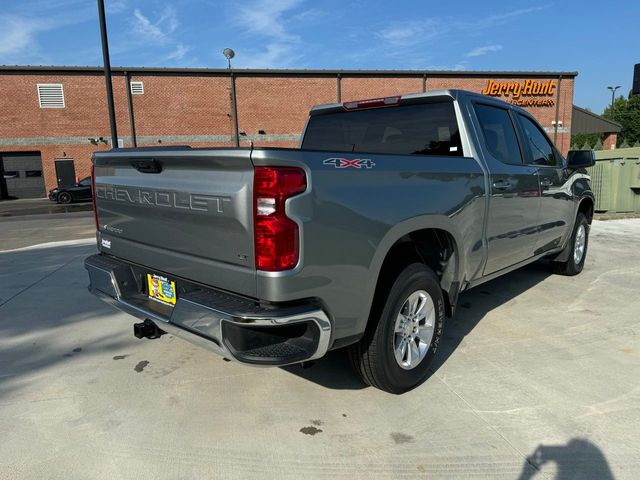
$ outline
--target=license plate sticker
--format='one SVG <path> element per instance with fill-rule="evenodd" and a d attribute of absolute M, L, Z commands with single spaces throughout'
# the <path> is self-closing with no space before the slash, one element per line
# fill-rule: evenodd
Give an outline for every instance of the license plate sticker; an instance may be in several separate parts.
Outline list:
<path fill-rule="evenodd" d="M 175 306 L 176 302 L 176 289 L 175 282 L 169 280 L 165 277 L 155 274 L 147 274 L 148 286 L 148 294 L 151 299 L 170 306 Z"/>

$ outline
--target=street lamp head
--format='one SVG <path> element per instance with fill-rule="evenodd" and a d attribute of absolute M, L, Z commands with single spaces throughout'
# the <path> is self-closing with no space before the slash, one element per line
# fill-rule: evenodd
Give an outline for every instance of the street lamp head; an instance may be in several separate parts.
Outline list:
<path fill-rule="evenodd" d="M 234 58 L 235 54 L 234 50 L 233 50 L 230 48 L 225 48 L 222 53 L 228 61 L 228 68 L 231 69 L 231 59 Z"/>
<path fill-rule="evenodd" d="M 615 93 L 617 89 L 622 88 L 619 85 L 614 87 L 612 86 L 608 86 L 607 88 L 612 91 L 611 100 L 611 112 L 614 112 L 615 106 L 614 104 L 615 100 Z"/>

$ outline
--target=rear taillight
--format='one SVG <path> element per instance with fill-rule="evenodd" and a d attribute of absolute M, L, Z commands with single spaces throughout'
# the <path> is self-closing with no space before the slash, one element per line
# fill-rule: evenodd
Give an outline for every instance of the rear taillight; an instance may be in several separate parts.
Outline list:
<path fill-rule="evenodd" d="M 299 257 L 299 229 L 297 223 L 286 216 L 285 203 L 287 199 L 306 190 L 306 176 L 303 169 L 290 167 L 255 167 L 254 176 L 254 240 L 256 269 L 266 271 L 280 271 L 292 269 L 297 265 Z"/>
<path fill-rule="evenodd" d="M 96 202 L 95 176 L 95 167 L 96 166 L 92 165 L 91 178 L 92 200 L 95 225 L 97 232 L 99 229 L 99 224 L 97 207 Z"/>

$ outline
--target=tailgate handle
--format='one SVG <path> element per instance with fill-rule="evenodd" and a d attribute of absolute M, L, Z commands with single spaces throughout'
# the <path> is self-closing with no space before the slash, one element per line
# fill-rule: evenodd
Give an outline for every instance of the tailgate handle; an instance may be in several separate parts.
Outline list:
<path fill-rule="evenodd" d="M 153 159 L 145 159 L 141 160 L 131 160 L 131 165 L 135 168 L 142 173 L 160 173 L 162 170 L 162 165 L 157 160 Z"/>

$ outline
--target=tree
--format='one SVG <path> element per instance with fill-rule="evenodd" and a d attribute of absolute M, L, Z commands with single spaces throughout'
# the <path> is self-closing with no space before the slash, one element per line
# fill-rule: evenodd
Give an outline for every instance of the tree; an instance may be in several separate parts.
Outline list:
<path fill-rule="evenodd" d="M 622 145 L 623 141 L 630 145 L 640 140 L 640 95 L 631 95 L 626 100 L 622 95 L 614 101 L 613 110 L 610 106 L 606 108 L 603 114 L 604 117 L 614 120 L 622 125 L 622 130 L 618 136 L 618 145 Z"/>
<path fill-rule="evenodd" d="M 601 139 L 599 138 L 593 147 L 593 150 L 603 150 L 603 143 Z"/>
<path fill-rule="evenodd" d="M 589 150 L 600 141 L 601 143 L 604 136 L 604 134 L 599 134 L 595 133 L 593 134 L 576 134 L 571 137 L 571 145 L 579 146 L 579 149 L 583 149 L 584 145 L 589 145 Z"/>

